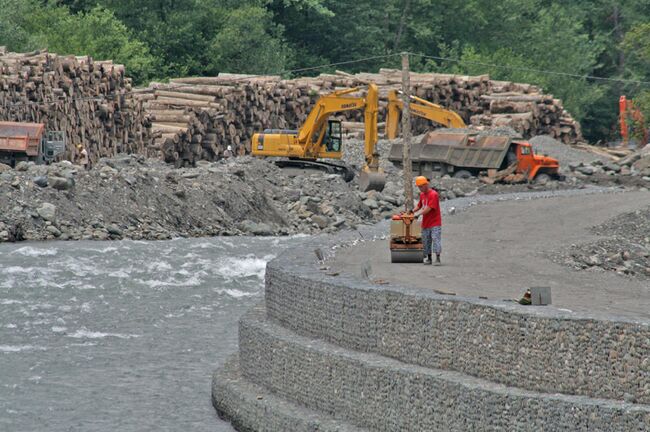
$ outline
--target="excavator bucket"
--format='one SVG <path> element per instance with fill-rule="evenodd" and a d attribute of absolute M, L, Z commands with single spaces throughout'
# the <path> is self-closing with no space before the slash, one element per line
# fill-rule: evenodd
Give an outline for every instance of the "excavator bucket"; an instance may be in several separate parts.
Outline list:
<path fill-rule="evenodd" d="M 359 174 L 358 178 L 358 182 L 360 190 L 366 192 L 372 190 L 380 192 L 383 190 L 386 182 L 386 178 L 383 172 L 373 172 L 363 168 Z"/>

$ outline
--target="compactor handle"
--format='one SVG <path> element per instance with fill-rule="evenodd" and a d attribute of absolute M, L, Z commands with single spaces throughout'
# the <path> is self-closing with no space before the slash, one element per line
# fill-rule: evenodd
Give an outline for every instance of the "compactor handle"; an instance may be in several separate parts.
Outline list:
<path fill-rule="evenodd" d="M 407 225 L 407 226 L 412 224 L 415 219 L 415 214 L 412 212 L 404 212 L 400 215 L 404 224 Z"/>

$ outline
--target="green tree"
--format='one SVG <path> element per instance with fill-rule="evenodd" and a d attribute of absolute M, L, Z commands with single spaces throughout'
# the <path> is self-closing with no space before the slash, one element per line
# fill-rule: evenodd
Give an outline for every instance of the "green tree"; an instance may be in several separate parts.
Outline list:
<path fill-rule="evenodd" d="M 18 52 L 32 50 L 38 48 L 38 40 L 27 28 L 27 18 L 35 11 L 40 10 L 41 6 L 37 0 L 0 0 L 0 45 L 4 45 L 10 50 Z"/>
<path fill-rule="evenodd" d="M 650 21 L 648 22 L 639 24 L 634 27 L 626 34 L 622 44 L 622 49 L 628 61 L 629 76 L 633 79 L 645 82 L 649 84 L 634 86 L 631 90 L 630 96 L 633 96 L 634 103 L 643 113 L 645 120 L 645 127 L 650 129 L 650 25 Z"/>
<path fill-rule="evenodd" d="M 532 83 L 562 99 L 564 104 L 578 120 L 588 119 L 592 108 L 602 102 L 603 88 L 580 76 L 592 75 L 604 48 L 600 37 L 593 37 L 585 30 L 581 14 L 573 11 L 571 6 L 537 0 L 518 1 L 506 0 L 497 2 L 468 2 L 464 4 L 452 4 L 442 8 L 445 40 L 433 50 L 438 56 L 458 60 L 433 62 L 437 71 L 473 74 L 488 74 L 494 79 Z M 468 17 L 469 26 L 458 19 L 460 15 Z"/>
<path fill-rule="evenodd" d="M 260 0 L 98 0 L 101 5 L 109 9 L 141 40 L 147 44 L 158 62 L 160 74 L 167 77 L 214 74 L 218 70 L 226 70 L 234 72 L 247 72 L 274 69 L 284 69 L 292 51 L 285 46 L 281 26 L 273 22 L 265 7 L 267 1 Z M 318 0 L 307 0 L 304 5 L 311 3 L 310 7 L 318 7 Z M 68 2 L 82 3 L 86 0 L 69 0 Z M 232 66 L 226 63 L 229 59 L 233 61 Z"/>
<path fill-rule="evenodd" d="M 622 43 L 622 48 L 627 58 L 634 77 L 645 78 L 650 76 L 650 20 L 649 22 L 640 24 L 631 29 L 626 35 Z"/>
<path fill-rule="evenodd" d="M 341 69 L 351 72 L 376 70 L 381 67 L 400 67 L 399 52 L 408 51 L 429 56 L 451 58 L 455 61 L 442 61 L 420 56 L 411 57 L 412 69 L 469 74 L 489 73 L 492 78 L 534 83 L 563 100 L 565 106 L 582 124 L 585 135 L 593 141 L 613 136 L 616 131 L 617 101 L 621 93 L 641 102 L 649 88 L 625 80 L 650 81 L 647 53 L 650 16 L 646 0 L 577 0 L 570 2 L 543 0 L 468 0 L 460 2 L 453 0 L 200 0 L 0 0 L 0 44 L 15 50 L 29 50 L 47 46 L 54 51 L 110 58 L 126 64 L 128 70 L 140 83 L 151 77 L 162 78 L 178 76 L 215 74 L 220 71 L 254 73 L 268 73 L 333 64 L 299 72 L 293 75 L 316 74 Z M 614 78 L 610 81 L 579 78 L 586 75 Z M 559 71 L 567 74 L 554 74 L 543 71 Z"/>
<path fill-rule="evenodd" d="M 118 18 L 141 40 L 147 44 L 159 63 L 159 73 L 165 77 L 173 77 L 205 74 L 207 65 L 210 61 L 208 51 L 210 41 L 220 26 L 229 8 L 235 7 L 216 0 L 100 0 L 103 5 L 113 11 Z"/>
<path fill-rule="evenodd" d="M 273 23 L 271 14 L 262 8 L 253 6 L 237 8 L 229 13 L 226 18 L 223 26 L 211 42 L 209 51 L 210 55 L 209 70 L 213 73 L 222 72 L 256 73 L 276 73 L 283 70 L 288 64 L 292 54 L 290 49 L 282 40 L 282 27 Z"/>
<path fill-rule="evenodd" d="M 111 11 L 98 6 L 89 11 L 73 14 L 65 7 L 50 7 L 42 9 L 30 17 L 30 24 L 32 32 L 50 51 L 63 54 L 89 55 L 98 60 L 110 59 L 117 63 L 121 63 L 125 65 L 129 74 L 136 82 L 141 83 L 155 74 L 155 60 L 151 55 L 146 44 L 134 38 L 132 34 L 123 23 L 118 20 Z"/>

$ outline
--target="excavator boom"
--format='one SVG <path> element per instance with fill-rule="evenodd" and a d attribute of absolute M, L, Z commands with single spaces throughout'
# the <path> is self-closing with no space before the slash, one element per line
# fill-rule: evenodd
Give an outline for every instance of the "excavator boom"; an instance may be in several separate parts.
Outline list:
<path fill-rule="evenodd" d="M 411 102 L 409 107 L 412 114 L 435 122 L 449 128 L 465 128 L 466 124 L 458 114 L 441 106 L 415 96 L 410 97 Z M 388 112 L 386 122 L 386 135 L 388 139 L 395 139 L 397 136 L 400 114 L 403 107 L 403 103 L 398 96 L 398 92 L 393 90 L 388 93 Z"/>

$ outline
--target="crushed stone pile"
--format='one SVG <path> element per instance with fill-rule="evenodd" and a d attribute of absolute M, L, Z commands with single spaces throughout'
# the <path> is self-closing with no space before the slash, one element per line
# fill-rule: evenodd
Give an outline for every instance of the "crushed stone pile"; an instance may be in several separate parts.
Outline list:
<path fill-rule="evenodd" d="M 565 170 L 569 170 L 569 165 L 574 164 L 589 164 L 596 161 L 600 161 L 605 162 L 609 160 L 607 157 L 576 148 L 566 144 L 562 143 L 547 135 L 538 135 L 527 140 L 533 147 L 536 154 L 543 154 L 558 159 L 561 164 L 561 169 Z"/>
<path fill-rule="evenodd" d="M 354 183 L 345 183 L 340 176 L 317 173 L 306 175 L 288 174 L 269 162 L 246 156 L 225 161 L 199 163 L 196 168 L 176 169 L 157 160 L 131 155 L 101 160 L 92 170 L 86 171 L 65 161 L 48 166 L 24 162 L 0 174 L 0 241 L 60 239 L 167 239 L 180 236 L 243 235 L 287 235 L 301 233 L 332 232 L 365 223 L 373 223 L 392 214 L 394 208 L 402 204 L 400 197 L 385 193 L 361 193 Z"/>
<path fill-rule="evenodd" d="M 572 267 L 579 270 L 608 271 L 641 279 L 650 279 L 650 206 L 642 210 L 621 214 L 601 225 L 593 227 L 591 231 L 602 238 L 594 242 L 580 245 L 573 245 L 551 256 L 556 263 Z"/>
<path fill-rule="evenodd" d="M 212 162 L 200 160 L 196 167 L 178 169 L 157 159 L 148 159 L 140 155 L 120 155 L 113 158 L 102 158 L 89 172 L 66 161 L 48 165 L 36 165 L 31 162 L 21 162 L 14 168 L 0 164 L 0 241 L 63 239 L 154 239 L 222 235 L 282 235 L 328 233 L 372 223 L 388 218 L 404 208 L 403 171 L 387 160 L 391 145 L 399 140 L 379 140 L 378 147 L 387 181 L 383 191 L 360 192 L 355 179 L 348 184 L 338 175 L 306 170 L 282 170 L 270 161 L 246 156 Z M 563 151 L 555 154 L 563 165 L 569 167 L 565 181 L 550 181 L 544 184 L 484 184 L 478 178 L 458 179 L 447 176 L 431 179 L 442 200 L 465 197 L 544 190 L 548 191 L 586 187 L 589 183 L 643 190 L 650 186 L 650 155 L 646 150 L 635 153 L 614 164 L 577 149 L 570 149 L 549 137 L 537 137 L 531 141 L 544 152 Z M 359 168 L 364 164 L 364 141 L 350 139 L 344 145 L 344 162 Z M 502 128 L 495 133 L 512 134 L 512 129 Z M 420 192 L 413 186 L 416 200 Z"/>
<path fill-rule="evenodd" d="M 571 173 L 578 178 L 590 183 L 601 185 L 619 185 L 625 187 L 631 188 L 635 187 L 640 189 L 650 187 L 650 146 L 649 146 L 632 153 L 626 156 L 615 158 L 595 158 L 589 163 L 582 161 L 573 161 L 568 163 L 568 168 Z"/>

